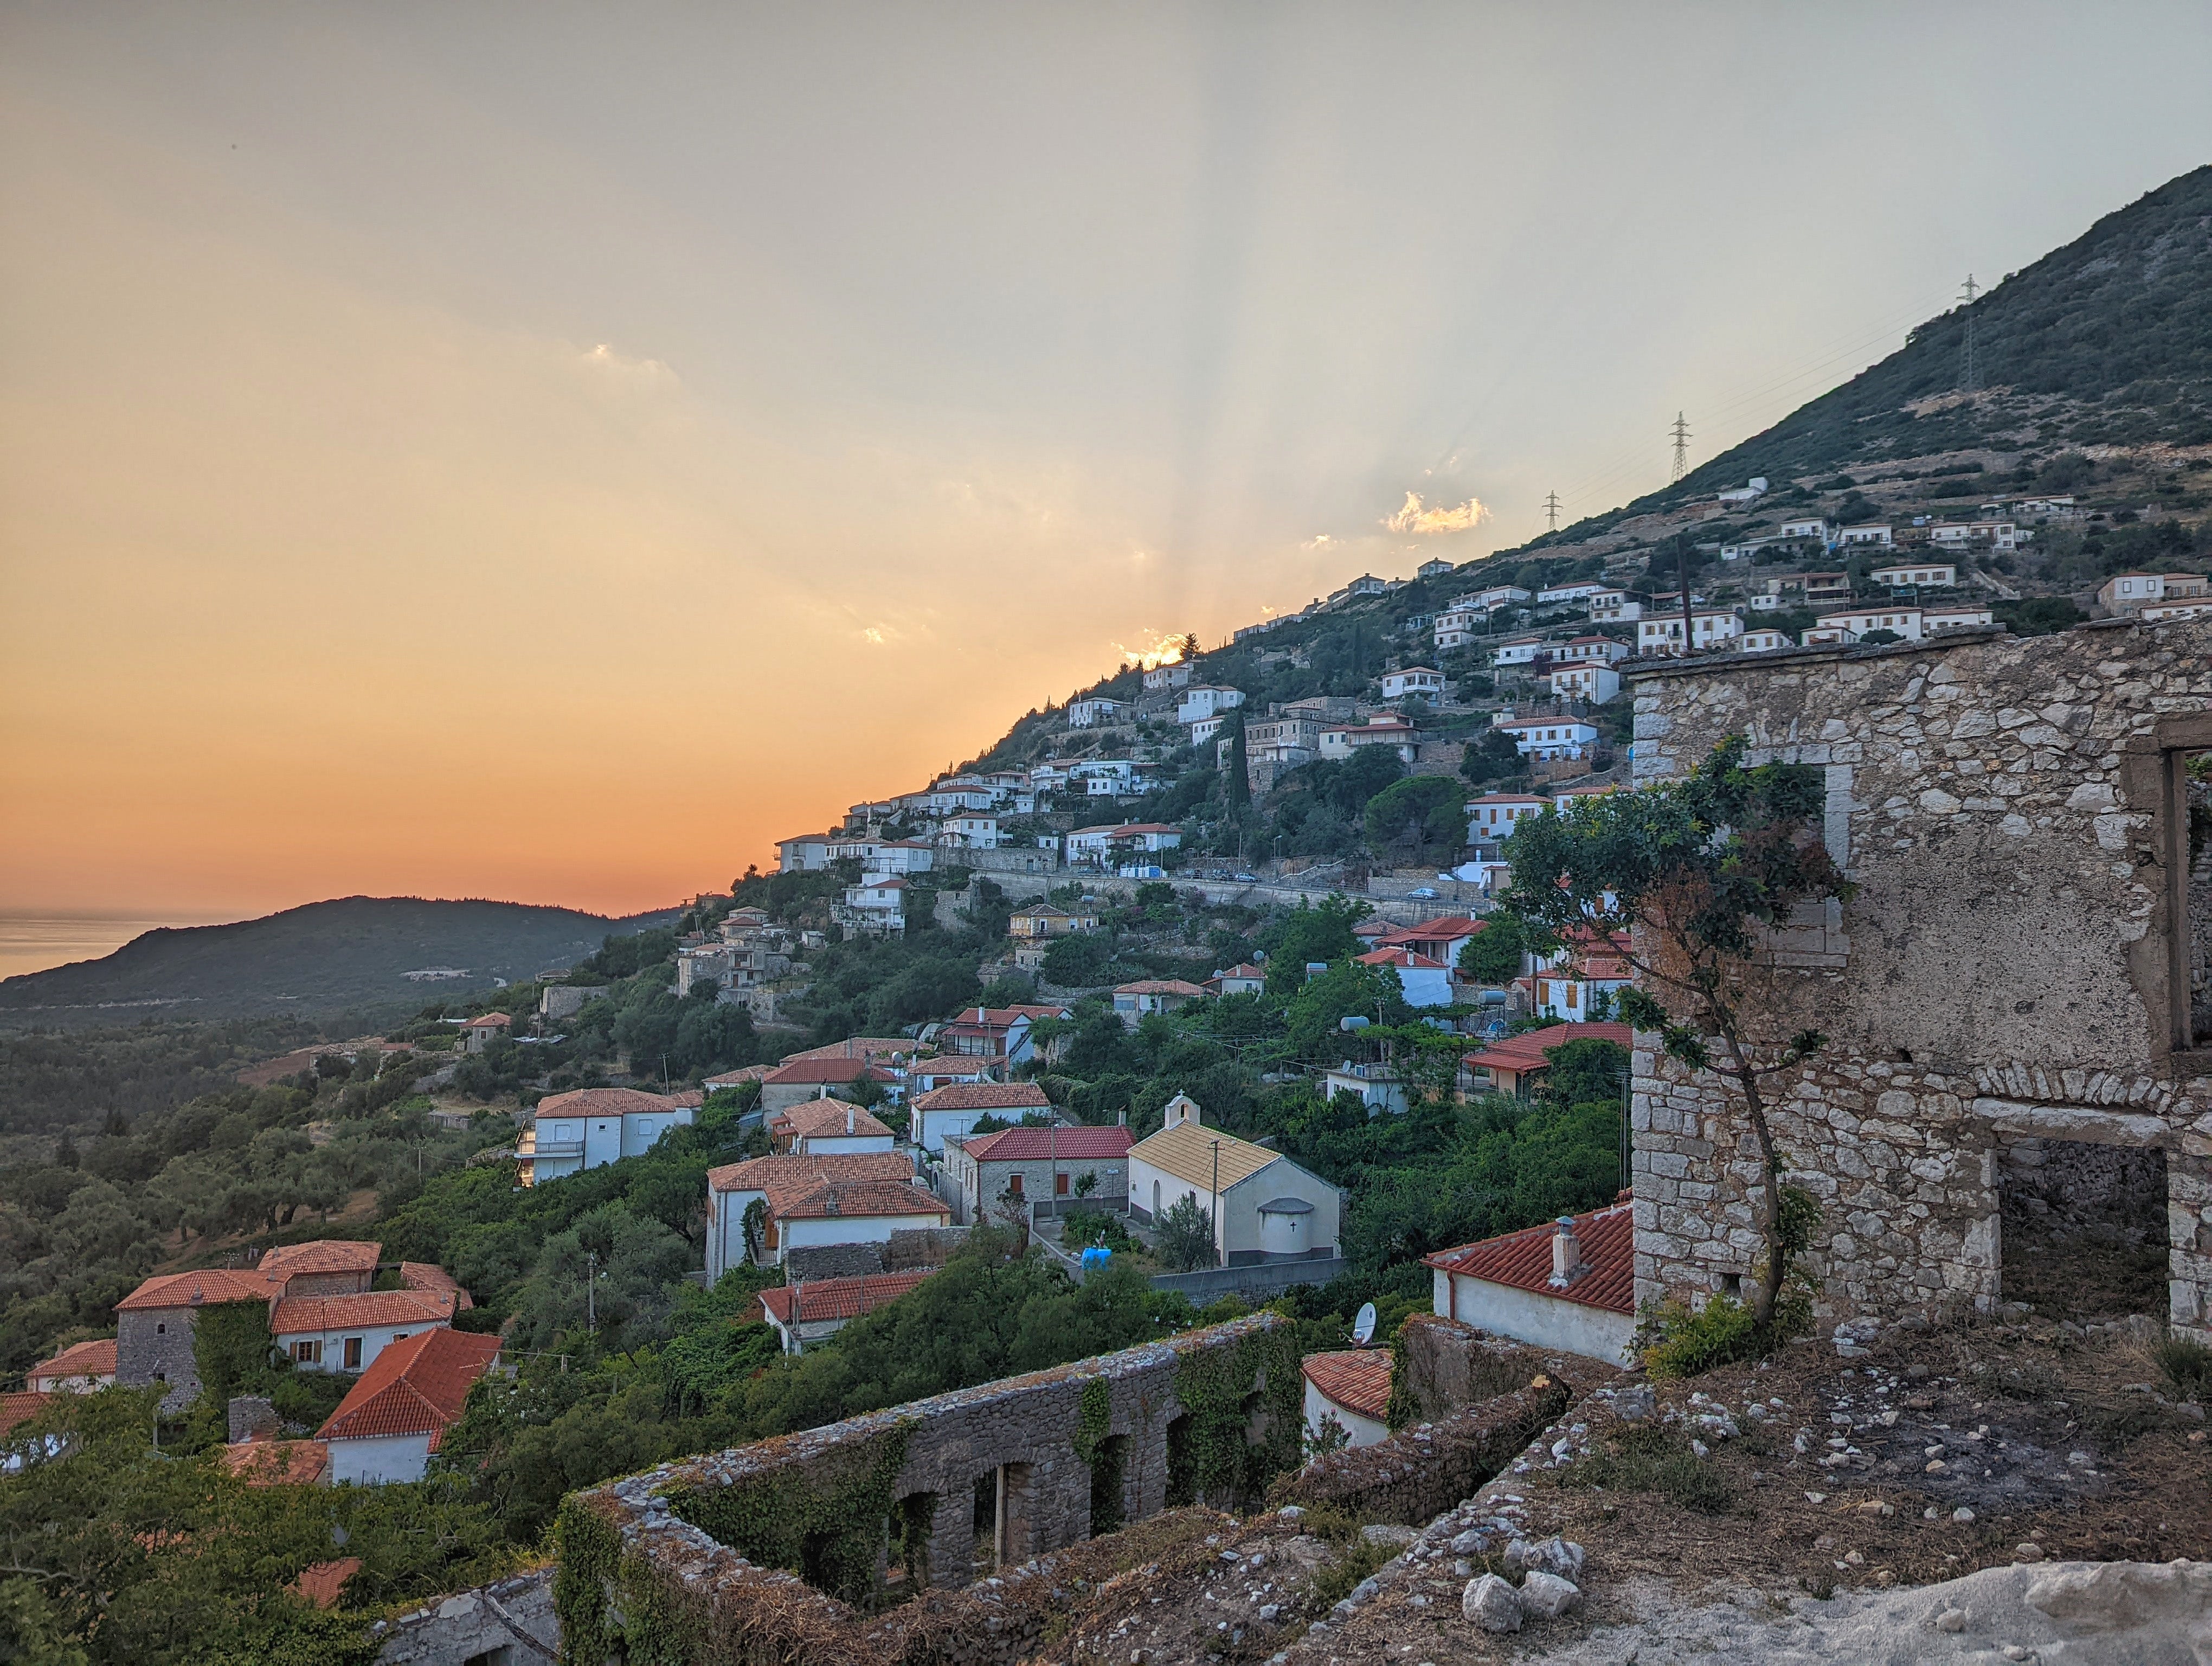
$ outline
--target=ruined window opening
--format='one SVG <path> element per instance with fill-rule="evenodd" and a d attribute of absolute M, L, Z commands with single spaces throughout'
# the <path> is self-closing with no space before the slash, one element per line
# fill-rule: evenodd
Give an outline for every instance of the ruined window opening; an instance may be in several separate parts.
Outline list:
<path fill-rule="evenodd" d="M 2169 781 L 2177 848 L 2173 854 L 2175 942 L 2173 989 L 2175 1043 L 2179 1049 L 2212 1049 L 2212 750 L 2169 753 Z"/>
<path fill-rule="evenodd" d="M 463 1666 L 513 1666 L 514 1654 L 512 1645 L 501 1645 L 468 1657 Z"/>
<path fill-rule="evenodd" d="M 979 1476 L 974 1483 L 972 1528 L 975 1544 L 975 1566 L 990 1572 L 996 1572 L 997 1539 L 1000 1472 L 995 1468 Z"/>
<path fill-rule="evenodd" d="M 1110 1435 L 1101 1440 L 1090 1462 L 1090 1535 L 1095 1538 L 1115 1531 L 1122 1525 L 1124 1512 L 1123 1494 L 1128 1441 L 1127 1435 Z"/>
<path fill-rule="evenodd" d="M 1171 1508 L 1192 1505 L 1196 1499 L 1196 1471 L 1194 1443 L 1194 1419 L 1187 1413 L 1170 1421 L 1166 1432 L 1167 1473 L 1165 1504 Z"/>
<path fill-rule="evenodd" d="M 2045 1318 L 2109 1321 L 2142 1313 L 2163 1321 L 2168 1308 L 2167 1164 L 2165 1152 L 2148 1147 L 2021 1137 L 1999 1145 L 1997 1166 L 2001 1225 L 2001 1294 L 2005 1300 L 2026 1302 Z"/>

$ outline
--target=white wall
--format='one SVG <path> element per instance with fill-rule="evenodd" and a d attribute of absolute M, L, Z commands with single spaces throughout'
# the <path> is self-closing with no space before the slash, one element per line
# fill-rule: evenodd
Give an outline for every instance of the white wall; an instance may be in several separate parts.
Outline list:
<path fill-rule="evenodd" d="M 904 1216 L 835 1217 L 809 1218 L 783 1223 L 777 1260 L 791 1249 L 867 1243 L 887 1243 L 894 1231 L 910 1229 L 934 1229 L 945 1225 L 944 1217 L 933 1212 Z"/>
<path fill-rule="evenodd" d="M 331 1484 L 376 1485 L 419 1481 L 426 1473 L 430 1437 L 426 1433 L 361 1439 L 335 1439 L 329 1441 Z"/>
<path fill-rule="evenodd" d="M 708 1231 L 705 1263 L 710 1286 L 726 1268 L 742 1264 L 748 1256 L 743 1219 L 750 1202 L 765 1197 L 760 1190 L 722 1191 L 710 1190 L 708 1197 Z"/>
<path fill-rule="evenodd" d="M 1634 1316 L 1432 1268 L 1432 1310 L 1439 1314 L 1533 1346 L 1554 1348 L 1615 1365 L 1633 1363 Z"/>
<path fill-rule="evenodd" d="M 295 1362 L 295 1369 L 307 1371 L 355 1373 L 366 1370 L 385 1347 L 393 1341 L 427 1329 L 450 1328 L 441 1322 L 421 1321 L 403 1325 L 333 1329 L 325 1331 L 286 1333 L 273 1339 L 289 1359 L 295 1343 L 304 1341 L 320 1341 L 324 1346 L 321 1362 Z M 349 1366 L 344 1362 L 343 1341 L 350 1336 L 362 1339 L 362 1356 L 358 1365 Z"/>
<path fill-rule="evenodd" d="M 1310 1235 L 1306 1250 L 1332 1248 L 1338 1243 L 1340 1196 L 1335 1187 L 1305 1171 L 1286 1158 L 1279 1158 L 1240 1183 L 1224 1189 L 1220 1225 L 1227 1255 L 1263 1250 L 1260 1204 L 1283 1196 L 1298 1197 L 1313 1205 L 1313 1213 L 1301 1217 L 1301 1235 Z"/>
<path fill-rule="evenodd" d="M 1335 1404 L 1323 1396 L 1310 1379 L 1304 1380 L 1304 1422 L 1310 1434 L 1319 1435 L 1324 1416 L 1333 1414 L 1348 1432 L 1350 1447 L 1361 1447 L 1376 1444 L 1388 1438 L 1389 1432 L 1385 1424 L 1365 1417 Z"/>
<path fill-rule="evenodd" d="M 887 1133 L 877 1135 L 842 1134 L 805 1136 L 797 1142 L 797 1149 L 805 1153 L 821 1154 L 865 1152 L 890 1152 L 894 1147 L 894 1137 Z"/>

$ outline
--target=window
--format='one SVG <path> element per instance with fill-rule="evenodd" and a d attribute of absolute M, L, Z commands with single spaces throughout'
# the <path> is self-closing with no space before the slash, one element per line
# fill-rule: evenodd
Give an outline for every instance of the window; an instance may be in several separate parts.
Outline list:
<path fill-rule="evenodd" d="M 166 1322 L 157 1322 L 156 1329 L 156 1335 L 166 1335 Z"/>
<path fill-rule="evenodd" d="M 1017 1197 L 1024 1195 L 1024 1177 L 1020 1172 L 1017 1171 L 1010 1175 L 1007 1188 L 1008 1195 Z"/>
<path fill-rule="evenodd" d="M 344 1369 L 350 1371 L 361 1370 L 363 1348 L 363 1338 L 356 1336 L 345 1338 L 343 1344 L 343 1361 Z"/>
<path fill-rule="evenodd" d="M 319 1364 L 322 1355 L 322 1344 L 319 1340 L 295 1341 L 292 1347 L 292 1357 L 295 1363 L 308 1364 Z"/>
<path fill-rule="evenodd" d="M 1071 1176 L 1065 1171 L 1055 1173 L 1054 1179 L 1054 1195 L 1064 1196 L 1069 1194 Z"/>

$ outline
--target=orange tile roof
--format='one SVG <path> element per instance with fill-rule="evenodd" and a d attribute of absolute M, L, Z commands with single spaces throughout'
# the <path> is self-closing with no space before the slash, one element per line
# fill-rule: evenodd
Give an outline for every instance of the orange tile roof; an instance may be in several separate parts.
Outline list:
<path fill-rule="evenodd" d="M 1359 964 L 1377 967 L 1386 965 L 1416 970 L 1448 970 L 1444 962 L 1401 945 L 1392 945 L 1355 957 Z"/>
<path fill-rule="evenodd" d="M 499 1353 L 500 1338 L 441 1328 L 421 1332 L 389 1345 L 382 1350 L 318 1432 L 318 1439 L 369 1438 L 428 1433 L 431 1450 L 436 1450 L 444 1430 L 459 1417 L 470 1387 L 489 1369 Z"/>
<path fill-rule="evenodd" d="M 1066 1128 L 1013 1128 L 959 1141 L 969 1156 L 979 1162 L 1059 1160 L 1068 1162 L 1124 1158 L 1134 1143 L 1126 1126 Z"/>
<path fill-rule="evenodd" d="M 457 1287 L 444 1292 L 407 1290 L 363 1292 L 325 1297 L 283 1298 L 275 1304 L 270 1316 L 270 1333 L 277 1337 L 398 1325 L 442 1325 L 449 1323 L 459 1305 Z"/>
<path fill-rule="evenodd" d="M 1471 1066 L 1522 1073 L 1548 1068 L 1547 1050 L 1573 1041 L 1590 1039 L 1608 1041 L 1625 1048 L 1633 1045 L 1631 1026 L 1619 1023 L 1560 1023 L 1504 1039 L 1480 1051 L 1467 1055 L 1464 1062 Z"/>
<path fill-rule="evenodd" d="M 776 1132 L 797 1138 L 860 1136 L 880 1137 L 891 1135 L 892 1130 L 860 1107 L 834 1098 L 809 1100 L 775 1113 L 769 1121 Z"/>
<path fill-rule="evenodd" d="M 291 1583 L 290 1589 L 319 1609 L 331 1609 L 338 1604 L 345 1584 L 362 1566 L 362 1559 L 355 1555 L 308 1565 Z"/>
<path fill-rule="evenodd" d="M 796 1192 L 771 1192 L 767 1198 L 772 1214 L 781 1219 L 843 1218 L 877 1219 L 932 1214 L 949 1221 L 951 1212 L 933 1193 L 909 1181 L 833 1182 Z"/>
<path fill-rule="evenodd" d="M 227 1444 L 218 1450 L 218 1461 L 225 1470 L 250 1486 L 319 1485 L 327 1474 L 330 1460 L 327 1444 L 320 1440 L 277 1440 L 257 1439 Z"/>
<path fill-rule="evenodd" d="M 400 1270 L 403 1290 L 434 1296 L 451 1295 L 456 1298 L 456 1310 L 465 1310 L 473 1307 L 472 1298 L 444 1268 L 435 1264 L 402 1261 Z"/>
<path fill-rule="evenodd" d="M 1200 986 L 1180 979 L 1147 979 L 1118 986 L 1113 992 L 1116 994 L 1177 994 L 1190 997 L 1202 996 L 1207 992 Z"/>
<path fill-rule="evenodd" d="M 899 1079 L 890 1070 L 865 1060 L 835 1056 L 800 1056 L 787 1061 L 763 1076 L 763 1083 L 781 1085 L 845 1085 L 864 1079 L 888 1084 Z"/>
<path fill-rule="evenodd" d="M 507 1028 L 511 1026 L 513 1021 L 510 1016 L 502 1012 L 489 1012 L 468 1019 L 460 1028 Z"/>
<path fill-rule="evenodd" d="M 1303 1362 L 1304 1375 L 1326 1400 L 1346 1411 L 1377 1422 L 1384 1421 L 1390 1386 L 1392 1354 L 1388 1347 L 1327 1353 L 1307 1356 Z"/>
<path fill-rule="evenodd" d="M 793 1324 L 792 1309 L 796 1298 L 801 1323 L 852 1319 L 882 1307 L 915 1287 L 938 1268 L 923 1268 L 898 1273 L 807 1281 L 795 1288 L 790 1286 L 770 1287 L 759 1293 L 763 1309 L 781 1324 Z"/>
<path fill-rule="evenodd" d="M 273 1247 L 263 1255 L 254 1270 L 265 1276 L 288 1278 L 300 1274 L 343 1272 L 374 1272 L 380 1258 L 380 1245 L 370 1241 L 317 1240 L 301 1243 Z"/>
<path fill-rule="evenodd" d="M 625 1087 L 602 1087 L 574 1090 L 542 1097 L 536 1109 L 537 1116 L 585 1116 L 663 1112 L 681 1108 L 670 1097 Z"/>
<path fill-rule="evenodd" d="M 34 1382 L 43 1377 L 113 1377 L 117 1369 L 117 1339 L 110 1337 L 77 1342 L 32 1367 L 27 1376 Z"/>
<path fill-rule="evenodd" d="M 1425 1256 L 1425 1265 L 1456 1274 L 1626 1315 L 1634 1313 L 1634 1245 L 1632 1202 L 1620 1201 L 1607 1207 L 1572 1217 L 1585 1270 L 1564 1288 L 1552 1286 L 1553 1223 L 1548 1223 Z"/>
<path fill-rule="evenodd" d="M 805 1184 L 860 1183 L 872 1181 L 909 1182 L 915 1170 L 911 1158 L 896 1152 L 860 1152 L 853 1153 L 785 1154 L 757 1158 L 708 1170 L 709 1189 L 715 1191 L 763 1191 Z"/>
<path fill-rule="evenodd" d="M 53 1396 L 47 1393 L 33 1390 L 0 1394 L 0 1436 L 3 1436 L 40 1412 L 50 1403 Z"/>
<path fill-rule="evenodd" d="M 174 1309 L 254 1300 L 268 1300 L 280 1287 L 255 1270 L 204 1269 L 150 1278 L 116 1304 L 118 1310 Z"/>
<path fill-rule="evenodd" d="M 921 1096 L 914 1102 L 916 1111 L 1010 1110 L 1049 1108 L 1050 1101 L 1042 1089 L 1033 1083 L 951 1083 Z"/>

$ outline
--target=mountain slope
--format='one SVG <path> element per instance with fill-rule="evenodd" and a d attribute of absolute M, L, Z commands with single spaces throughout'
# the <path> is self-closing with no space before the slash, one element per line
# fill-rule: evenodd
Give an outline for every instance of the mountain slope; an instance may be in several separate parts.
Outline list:
<path fill-rule="evenodd" d="M 2083 235 L 1991 289 L 1971 307 L 1979 398 L 1947 400 L 1962 389 L 1967 308 L 1953 309 L 1915 330 L 1905 348 L 1691 473 L 1668 496 L 1711 491 L 1761 472 L 1772 477 L 2012 440 L 2033 444 L 2212 443 L 2212 165 L 2179 177 L 2094 224 Z"/>
<path fill-rule="evenodd" d="M 52 1023 L 100 1014 L 112 1022 L 120 1006 L 197 1018 L 279 1012 L 298 1013 L 422 1003 L 444 994 L 528 978 L 542 970 L 568 964 L 597 948 L 606 934 L 658 921 L 660 915 L 619 921 L 569 909 L 495 902 L 353 897 L 308 904 L 260 919 L 223 925 L 149 932 L 101 958 L 0 981 L 0 1017 Z M 461 969 L 465 978 L 411 982 L 404 974 L 434 968 Z"/>

